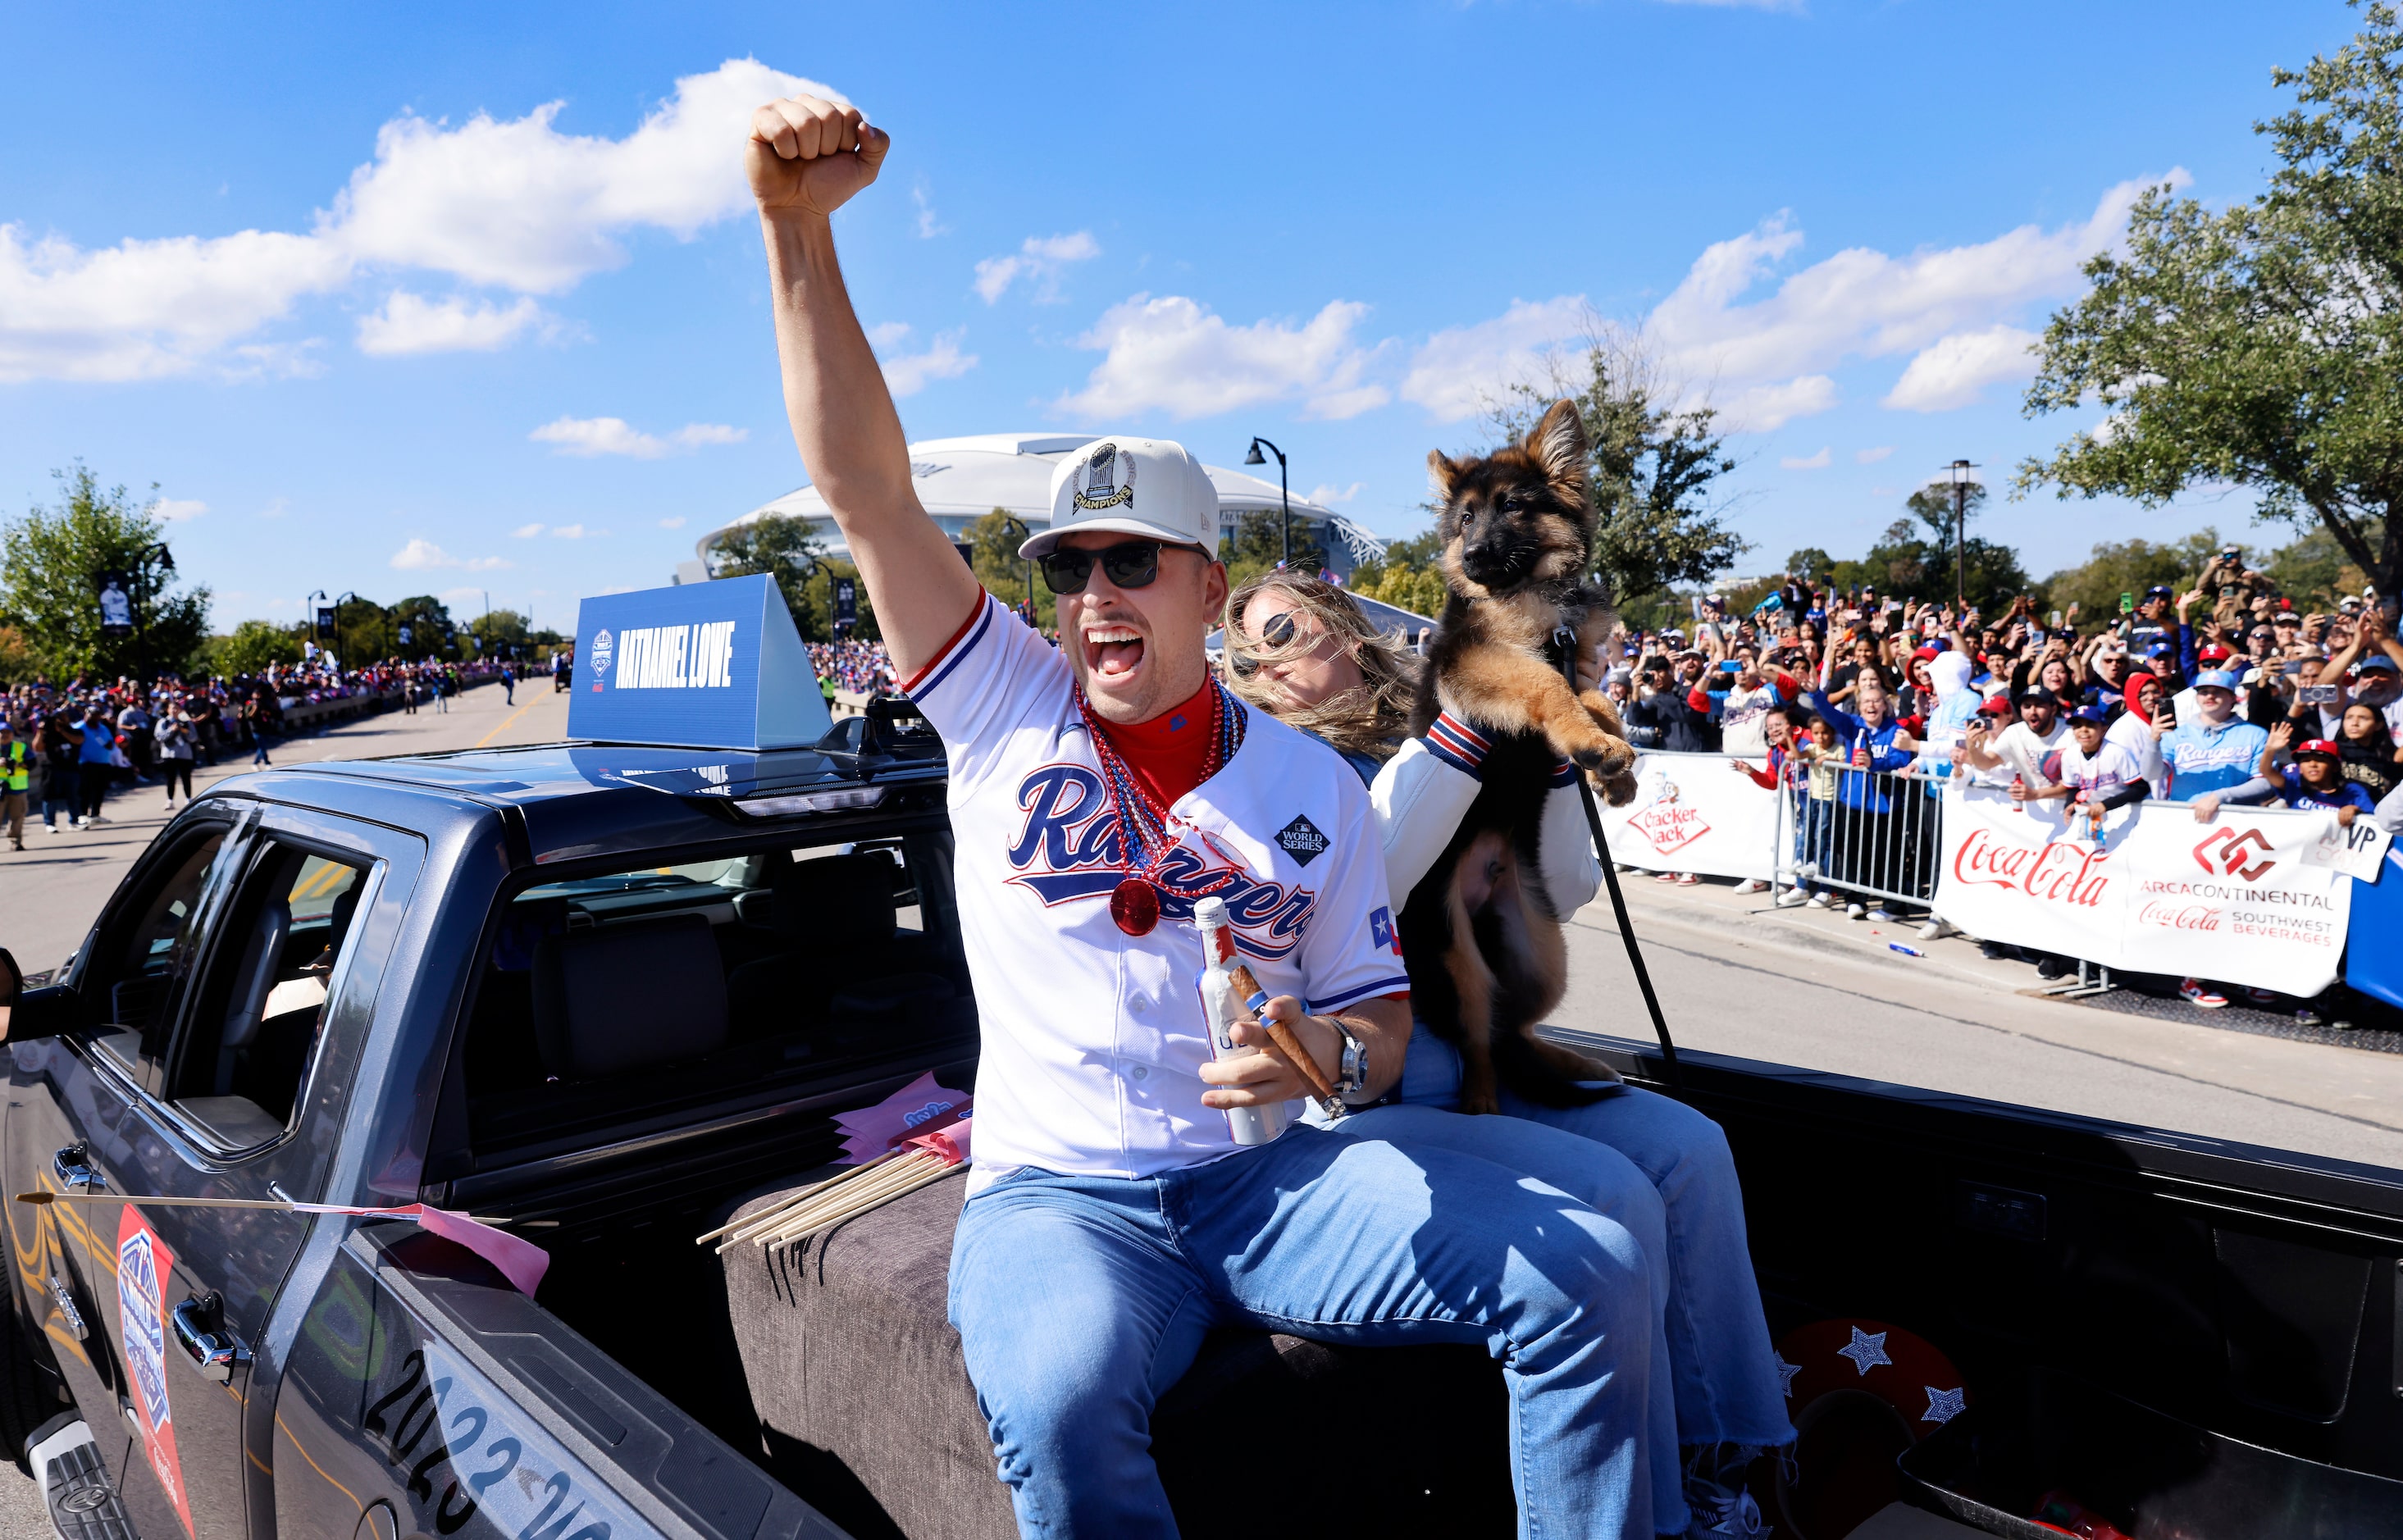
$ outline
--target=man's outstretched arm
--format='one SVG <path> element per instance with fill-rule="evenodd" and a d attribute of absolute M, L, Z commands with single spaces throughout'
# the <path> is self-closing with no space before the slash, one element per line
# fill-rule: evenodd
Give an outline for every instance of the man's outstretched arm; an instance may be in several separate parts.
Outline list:
<path fill-rule="evenodd" d="M 830 509 L 860 570 L 896 673 L 906 677 L 936 655 L 977 603 L 978 582 L 913 494 L 904 433 L 877 362 L 852 307 L 840 272 L 830 229 L 830 214 L 874 180 L 890 146 L 889 136 L 865 122 L 856 109 L 804 96 L 770 103 L 754 113 L 745 163 L 762 218 L 785 403 L 797 448 L 817 491 Z"/>

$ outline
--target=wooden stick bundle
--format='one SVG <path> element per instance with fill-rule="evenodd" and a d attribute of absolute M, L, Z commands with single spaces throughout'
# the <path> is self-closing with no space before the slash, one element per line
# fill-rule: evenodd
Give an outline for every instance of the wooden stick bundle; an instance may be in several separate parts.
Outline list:
<path fill-rule="evenodd" d="M 1318 1099 L 1329 1113 L 1340 1113 L 1340 1100 L 1334 1085 L 1286 1023 L 1264 1018 L 1260 1020 L 1274 1044 L 1312 1086 Z M 1247 966 L 1238 962 L 1229 971 L 1229 978 L 1249 1008 L 1258 1015 L 1257 1008 L 1248 1004 L 1266 993 Z"/>
<path fill-rule="evenodd" d="M 922 1147 L 891 1153 L 806 1188 L 790 1198 L 696 1238 L 696 1245 L 717 1240 L 719 1255 L 747 1240 L 762 1247 L 797 1240 L 879 1206 L 938 1179 L 963 1165 Z"/>

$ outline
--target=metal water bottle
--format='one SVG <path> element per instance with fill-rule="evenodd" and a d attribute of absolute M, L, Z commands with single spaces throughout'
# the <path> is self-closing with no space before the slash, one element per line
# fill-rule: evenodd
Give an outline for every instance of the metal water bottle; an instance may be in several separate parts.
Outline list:
<path fill-rule="evenodd" d="M 1214 1058 L 1225 1060 L 1258 1050 L 1235 1045 L 1229 1034 L 1232 1024 L 1252 1020 L 1229 973 L 1235 960 L 1234 936 L 1224 900 L 1208 895 L 1195 905 L 1195 922 L 1202 941 L 1204 964 L 1199 985 Z M 1225 1112 L 1234 1142 L 1240 1145 L 1264 1145 L 1277 1138 L 1288 1125 L 1287 1110 L 1282 1103 L 1229 1110 Z"/>

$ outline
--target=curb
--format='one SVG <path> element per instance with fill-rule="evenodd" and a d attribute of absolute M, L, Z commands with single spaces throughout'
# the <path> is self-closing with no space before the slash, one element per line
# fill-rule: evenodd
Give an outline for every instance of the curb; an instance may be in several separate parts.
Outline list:
<path fill-rule="evenodd" d="M 2038 982 L 2031 967 L 1985 958 L 1958 933 L 1926 943 L 1917 939 L 1917 923 L 1869 930 L 1866 922 L 1816 923 L 1793 910 L 1754 906 L 1723 888 L 1714 888 L 1728 903 L 1698 902 L 1679 893 L 1665 893 L 1648 881 L 1629 883 L 1630 873 L 1619 874 L 1632 917 L 1646 909 L 1672 922 L 1732 936 L 1750 943 L 1813 956 L 1824 956 L 1833 948 L 1858 954 L 1859 959 L 1894 965 L 1910 963 L 1973 986 L 2021 993 Z M 1602 925 L 1615 930 L 1605 890 L 1577 919 L 1595 912 Z M 1889 950 L 1896 939 L 1926 954 L 1909 959 Z M 1942 952 L 1957 949 L 1969 954 L 1963 959 L 1947 958 Z"/>

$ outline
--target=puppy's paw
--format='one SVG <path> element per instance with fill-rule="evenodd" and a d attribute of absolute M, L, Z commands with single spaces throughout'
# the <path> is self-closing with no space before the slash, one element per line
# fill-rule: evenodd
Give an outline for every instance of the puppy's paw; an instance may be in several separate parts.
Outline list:
<path fill-rule="evenodd" d="M 1624 740 L 1597 732 L 1593 737 L 1570 754 L 1570 757 L 1599 783 L 1615 778 L 1632 775 L 1637 754 Z"/>
<path fill-rule="evenodd" d="M 1632 772 L 1623 773 L 1607 777 L 1590 774 L 1588 779 L 1610 807 L 1623 807 L 1632 801 L 1636 794 L 1638 782 Z"/>
<path fill-rule="evenodd" d="M 1497 1116 L 1500 1111 L 1497 1095 L 1494 1091 L 1474 1092 L 1464 1090 L 1460 1097 L 1458 1109 L 1462 1114 L 1471 1116 Z"/>

